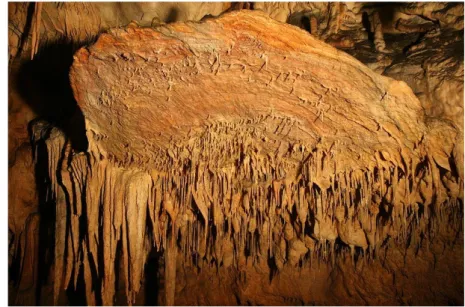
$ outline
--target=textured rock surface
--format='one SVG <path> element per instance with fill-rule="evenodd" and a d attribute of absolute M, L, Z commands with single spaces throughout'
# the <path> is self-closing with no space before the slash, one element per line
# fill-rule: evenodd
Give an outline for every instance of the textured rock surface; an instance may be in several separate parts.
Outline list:
<path fill-rule="evenodd" d="M 61 285 L 67 286 L 78 265 L 75 251 L 84 250 L 84 271 L 87 302 L 95 302 L 101 294 L 103 304 L 113 304 L 115 276 L 112 271 L 120 250 L 122 254 L 122 272 L 128 304 L 136 302 L 143 277 L 144 258 L 152 248 L 165 250 L 165 303 L 175 303 L 177 270 L 173 258 L 177 258 L 183 266 L 200 267 L 213 264 L 220 270 L 232 264 L 239 271 L 252 264 L 270 272 L 269 261 L 280 271 L 286 268 L 303 267 L 311 255 L 333 263 L 346 252 L 355 259 L 372 259 L 389 245 L 417 248 L 441 232 L 446 222 L 452 231 L 447 240 L 453 240 L 461 228 L 461 211 L 457 198 L 462 199 L 462 178 L 452 171 L 455 162 L 429 150 L 433 146 L 442 146 L 440 133 L 451 133 L 440 121 L 433 129 L 427 129 L 421 103 L 405 83 L 382 77 L 349 56 L 313 38 L 303 31 L 271 20 L 262 13 L 238 12 L 201 23 L 178 23 L 151 29 L 132 28 L 115 30 L 101 36 L 95 44 L 78 52 L 71 70 L 71 82 L 76 99 L 84 115 L 89 143 L 88 154 L 72 155 L 65 138 L 55 129 L 47 143 L 53 190 L 57 196 L 57 218 L 55 252 L 55 294 L 57 300 Z M 102 282 L 99 294 L 89 283 L 95 273 Z M 80 240 L 78 228 L 85 226 L 88 240 Z M 246 269 L 240 279 L 244 284 L 248 273 Z M 450 163 L 440 170 L 436 164 Z M 87 223 L 82 224 L 84 209 Z M 83 195 L 86 202 L 76 201 Z M 59 194 L 71 195 L 68 200 Z M 64 149 L 64 159 L 58 158 Z M 102 247 L 103 259 L 98 258 Z"/>
<path fill-rule="evenodd" d="M 411 152 L 425 130 L 420 104 L 409 88 L 402 83 L 377 76 L 359 62 L 309 36 L 303 31 L 266 20 L 259 14 L 254 14 L 254 20 L 229 17 L 200 24 L 178 24 L 157 28 L 158 32 L 151 29 L 114 30 L 112 34 L 102 35 L 96 44 L 77 53 L 71 73 L 72 84 L 78 103 L 85 115 L 87 129 L 94 132 L 98 141 L 94 143 L 112 159 L 126 165 L 131 161 L 153 167 L 161 159 L 170 145 L 185 138 L 184 144 L 195 139 L 187 135 L 203 130 L 208 119 L 210 123 L 222 122 L 236 126 L 236 121 L 264 121 L 260 128 L 269 141 L 265 142 L 264 154 L 275 152 L 282 140 L 295 140 L 296 144 L 284 144 L 284 151 L 300 142 L 310 150 L 318 144 L 328 150 L 332 146 L 335 161 L 340 170 L 365 166 L 370 169 L 375 162 L 374 151 L 383 148 L 395 157 L 401 149 Z M 280 129 L 286 136 L 276 136 L 277 124 L 284 120 Z M 284 127 L 287 120 L 294 126 Z"/>
<path fill-rule="evenodd" d="M 230 8 L 231 4 L 227 2 L 223 3 L 219 2 L 213 3 L 190 3 L 168 2 L 161 3 L 151 2 L 113 3 L 109 2 L 105 3 L 74 2 L 50 3 L 27 4 L 25 3 L 9 3 L 9 38 L 10 56 L 15 57 L 30 45 L 35 47 L 63 39 L 79 42 L 91 39 L 101 32 L 110 28 L 125 26 L 132 22 L 145 26 L 149 26 L 167 22 L 194 20 L 200 20 L 206 16 L 217 16 L 226 10 Z M 27 17 L 28 11 L 34 11 L 32 41 L 25 40 L 23 36 L 27 30 Z M 34 49 L 32 55 L 36 54 L 39 49 Z"/>
<path fill-rule="evenodd" d="M 13 74 L 28 76 L 10 87 L 10 136 L 19 136 L 10 143 L 10 176 L 16 184 L 10 190 L 10 223 L 12 266 L 19 270 L 15 303 L 26 304 L 42 300 L 35 296 L 47 281 L 54 291 L 40 295 L 50 304 L 73 302 L 99 304 L 156 303 L 158 290 L 162 304 L 463 304 L 463 281 L 452 277 L 451 271 L 463 276 L 463 47 L 463 5 L 437 3 L 373 6 L 366 4 L 249 3 L 241 4 L 58 4 L 47 3 L 33 7 L 32 50 L 26 56 L 39 52 L 29 66 L 12 65 Z M 71 41 L 69 51 L 111 26 L 122 26 L 133 20 L 146 27 L 174 21 L 198 20 L 209 14 L 216 15 L 228 8 L 257 8 L 280 20 L 300 26 L 303 30 L 279 24 L 258 13 L 236 13 L 202 23 L 177 23 L 144 30 L 132 23 L 129 28 L 112 30 L 76 54 L 71 79 L 79 109 L 75 108 L 66 76 L 72 59 L 59 60 L 60 50 L 48 46 L 63 39 Z M 13 58 L 29 47 L 26 32 L 26 5 L 10 5 L 10 53 Z M 33 194 L 33 179 L 25 181 L 31 164 L 25 126 L 35 115 L 48 115 L 55 128 L 40 122 L 31 123 L 29 137 L 33 140 L 37 182 L 50 189 L 38 188 L 39 196 Z M 381 77 L 348 55 L 317 40 L 315 36 L 349 52 L 376 71 L 406 82 L 414 92 L 404 83 Z M 54 251 L 42 252 L 44 237 L 54 241 Z M 47 210 L 35 215 L 37 197 Z M 364 29 L 363 15 L 367 13 L 371 29 Z M 52 62 L 57 76 L 47 77 Z M 45 85 L 58 81 L 60 91 Z M 35 114 L 27 113 L 24 101 L 31 106 Z M 394 12 L 390 21 L 382 11 Z M 41 264 L 37 270 L 36 251 Z M 34 86 L 34 77 L 43 80 Z"/>

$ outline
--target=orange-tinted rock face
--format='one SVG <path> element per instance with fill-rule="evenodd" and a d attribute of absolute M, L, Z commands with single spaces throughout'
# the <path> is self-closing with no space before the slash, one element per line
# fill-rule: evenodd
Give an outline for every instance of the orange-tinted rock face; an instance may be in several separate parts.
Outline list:
<path fill-rule="evenodd" d="M 310 150 L 316 146 L 330 148 L 340 170 L 364 166 L 373 167 L 376 162 L 374 152 L 382 147 L 392 159 L 400 160 L 400 148 L 411 152 L 425 130 L 420 104 L 405 84 L 382 78 L 344 54 L 314 39 L 303 31 L 277 23 L 255 12 L 250 21 L 232 16 L 199 24 L 177 24 L 153 29 L 138 29 L 116 30 L 111 34 L 102 35 L 96 44 L 77 53 L 71 76 L 76 99 L 85 115 L 88 130 L 93 131 L 101 148 L 115 161 L 126 164 L 132 159 L 136 163 L 160 169 L 165 166 L 153 166 L 157 162 L 162 164 L 167 150 L 173 143 L 192 143 L 207 123 L 215 124 L 235 130 L 247 125 L 256 129 L 254 138 L 261 134 L 265 154 L 275 152 L 284 139 L 283 152 L 292 146 L 301 151 L 303 146 Z M 276 129 L 286 134 L 282 136 L 277 135 Z M 179 149 L 172 149 L 174 155 L 178 155 Z M 278 127 L 282 121 L 287 127 Z M 399 145 L 396 137 L 402 140 Z"/>
<path fill-rule="evenodd" d="M 80 116 L 72 117 L 78 127 L 71 136 L 69 128 L 45 126 L 40 122 L 31 125 L 32 139 L 43 145 L 37 165 L 48 166 L 48 174 L 40 175 L 50 180 L 46 200 L 55 204 L 52 283 L 53 303 L 72 302 L 76 294 L 88 304 L 255 304 L 463 304 L 463 281 L 445 272 L 456 271 L 463 275 L 463 160 L 460 156 L 462 128 L 455 113 L 442 116 L 425 107 L 425 99 L 419 100 L 406 83 L 383 77 L 350 56 L 326 44 L 298 28 L 275 21 L 262 12 L 239 11 L 200 23 L 183 22 L 149 28 L 113 29 L 75 54 L 69 78 Z M 41 219 L 33 219 L 25 233 L 32 239 Z M 438 88 L 435 100 L 446 101 Z M 76 141 L 85 139 L 88 146 L 76 146 Z M 30 250 L 40 250 L 33 238 Z M 30 251 L 23 259 L 34 259 Z"/>
<path fill-rule="evenodd" d="M 404 83 L 381 77 L 350 57 L 310 37 L 303 31 L 276 22 L 259 13 L 241 12 L 201 23 L 174 24 L 153 29 L 116 30 L 100 37 L 96 44 L 77 53 L 71 72 L 71 82 L 76 99 L 84 115 L 89 143 L 88 154 L 66 158 L 70 166 L 59 165 L 57 158 L 67 143 L 57 130 L 49 142 L 50 160 L 52 178 L 56 168 L 61 175 L 52 190 L 74 196 L 74 200 L 85 194 L 85 202 L 62 199 L 56 213 L 75 223 L 57 224 L 59 235 L 54 252 L 59 255 L 68 250 L 68 257 L 56 257 L 56 280 L 68 284 L 77 266 L 68 242 L 76 242 L 73 248 L 87 250 L 84 259 L 87 298 L 91 303 L 100 296 L 104 305 L 113 303 L 115 276 L 112 268 L 122 252 L 122 273 L 128 303 L 135 302 L 143 279 L 144 259 L 152 247 L 165 251 L 165 303 L 175 304 L 177 258 L 180 266 L 202 266 L 202 262 L 215 263 L 219 270 L 231 265 L 240 270 L 252 263 L 266 270 L 302 267 L 310 255 L 335 262 L 337 255 L 347 251 L 355 264 L 357 250 L 362 251 L 357 258 L 371 259 L 391 241 L 396 246 L 407 244 L 418 246 L 423 235 L 440 231 L 433 226 L 440 218 L 437 212 L 459 212 L 456 199 L 462 194 L 455 178 L 441 173 L 433 162 L 442 157 L 427 154 L 428 148 L 441 140 L 428 136 L 420 103 Z M 99 294 L 87 283 L 96 272 L 102 283 Z M 90 240 L 79 240 L 78 227 L 85 227 Z M 441 181 L 457 187 L 457 194 L 446 194 L 454 189 L 443 185 Z M 76 206 L 77 211 L 62 212 L 64 206 Z M 87 223 L 78 219 L 84 214 Z M 55 298 L 61 289 L 55 288 Z M 121 240 L 121 251 L 116 245 Z"/>

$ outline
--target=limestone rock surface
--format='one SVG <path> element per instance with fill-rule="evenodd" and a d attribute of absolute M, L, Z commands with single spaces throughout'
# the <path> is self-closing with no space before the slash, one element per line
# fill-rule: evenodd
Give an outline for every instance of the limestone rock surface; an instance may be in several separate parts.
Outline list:
<path fill-rule="evenodd" d="M 27 148 L 20 152 L 12 170 L 19 186 L 22 177 L 33 176 L 24 170 L 35 162 L 37 182 L 44 184 L 39 199 L 47 204 L 51 215 L 31 216 L 32 206 L 12 219 L 12 245 L 20 247 L 26 270 L 36 272 L 36 253 L 48 231 L 53 230 L 53 250 L 46 255 L 54 258 L 51 279 L 53 303 L 59 304 L 71 293 L 78 293 L 84 304 L 142 304 L 158 288 L 162 304 L 339 304 L 426 304 L 463 303 L 463 281 L 451 280 L 450 271 L 463 272 L 463 238 L 463 112 L 463 84 L 463 62 L 445 48 L 443 53 L 427 58 L 432 53 L 412 44 L 406 61 L 388 49 L 404 50 L 405 45 L 385 43 L 382 31 L 435 34 L 437 24 L 444 28 L 463 29 L 463 13 L 454 5 L 402 5 L 389 25 L 383 22 L 379 7 L 356 3 L 278 4 L 237 4 L 258 10 L 239 11 L 193 23 L 208 14 L 219 15 L 230 4 L 127 4 L 47 4 L 34 7 L 35 30 L 47 30 L 34 34 L 32 55 L 38 43 L 64 36 L 80 43 L 109 27 L 118 25 L 75 54 L 69 75 L 73 93 L 58 86 L 47 89 L 54 95 L 38 95 L 41 105 L 53 98 L 61 109 L 61 97 L 65 97 L 82 117 L 69 120 L 68 126 L 29 124 L 35 160 L 27 157 Z M 322 38 L 348 51 L 363 39 L 378 62 L 371 69 L 349 55 L 317 39 Z M 37 197 L 34 193 L 11 197 L 15 210 Z M 361 23 L 363 14 L 370 14 L 374 47 Z M 23 276 L 19 286 L 34 289 L 34 282 L 47 274 L 38 277 Z M 48 70 L 47 58 L 39 53 L 31 63 L 42 63 Z M 45 218 L 54 218 L 50 228 L 43 230 Z M 271 13 L 276 20 L 300 25 L 303 30 L 267 17 Z M 155 253 L 157 272 L 149 272 Z M 66 76 L 71 61 L 61 63 Z M 446 42 L 451 46 L 459 43 L 454 36 Z M 383 77 L 375 70 L 404 81 Z M 75 141 L 85 139 L 85 146 L 76 146 Z M 68 87 L 68 78 L 56 77 Z M 18 116 L 18 132 L 24 116 Z M 155 275 L 160 287 L 154 287 Z"/>
<path fill-rule="evenodd" d="M 330 150 L 337 169 L 372 168 L 377 162 L 375 153 L 383 148 L 386 152 L 383 160 L 393 159 L 401 162 L 401 152 L 412 155 L 425 130 L 421 105 L 406 84 L 376 75 L 361 63 L 343 53 L 313 38 L 303 31 L 271 20 L 259 13 L 232 13 L 222 18 L 201 23 L 177 23 L 160 27 L 156 29 L 138 28 L 115 30 L 100 37 L 96 44 L 77 53 L 71 72 L 71 79 L 76 99 L 85 115 L 87 129 L 95 134 L 92 142 L 109 157 L 124 165 L 131 161 L 149 167 L 183 154 L 176 146 L 186 146 L 205 130 L 205 126 L 218 124 L 233 130 L 246 125 L 255 130 L 252 138 L 263 144 L 264 155 L 280 151 L 284 153 L 294 146 L 292 152 L 313 150 L 317 146 Z M 168 151 L 171 156 L 162 156 Z"/>

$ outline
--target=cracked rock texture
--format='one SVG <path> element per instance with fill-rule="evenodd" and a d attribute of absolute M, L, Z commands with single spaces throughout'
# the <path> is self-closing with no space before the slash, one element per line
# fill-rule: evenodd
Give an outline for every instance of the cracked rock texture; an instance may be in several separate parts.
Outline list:
<path fill-rule="evenodd" d="M 12 75 L 17 76 L 10 85 L 10 123 L 10 135 L 22 136 L 10 144 L 10 183 L 28 181 L 30 193 L 10 194 L 9 215 L 11 296 L 14 304 L 99 304 L 236 305 L 254 304 L 277 305 L 328 304 L 344 305 L 463 304 L 463 278 L 463 254 L 463 5 L 433 4 L 372 5 L 335 3 L 135 4 L 68 4 L 10 5 L 10 24 L 19 25 L 28 7 L 37 26 L 29 48 L 32 61 L 23 59 L 22 47 L 10 50 Z M 55 90 L 33 80 L 51 64 L 59 36 L 72 39 L 62 44 L 71 52 L 103 30 L 135 21 L 123 28 L 112 28 L 68 58 L 55 62 L 57 83 L 67 85 Z M 393 18 L 387 22 L 382 9 L 393 9 Z M 42 97 L 30 104 L 32 94 Z M 67 26 L 60 33 L 60 20 Z M 212 19 L 225 10 L 233 11 Z M 56 31 L 47 31 L 52 23 Z M 28 122 L 28 131 L 20 130 Z M 22 191 L 16 186 L 9 191 Z"/>

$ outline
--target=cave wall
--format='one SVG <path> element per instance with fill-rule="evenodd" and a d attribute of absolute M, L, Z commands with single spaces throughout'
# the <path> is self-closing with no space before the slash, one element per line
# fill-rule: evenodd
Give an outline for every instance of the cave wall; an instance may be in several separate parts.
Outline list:
<path fill-rule="evenodd" d="M 187 304 L 463 304 L 463 280 L 454 278 L 452 272 L 463 274 L 463 223 L 462 219 L 463 179 L 463 5 L 445 3 L 376 5 L 331 3 L 61 3 L 9 3 L 9 10 L 9 212 L 11 303 L 18 304 L 37 302 L 55 304 L 86 299 L 83 303 L 110 303 L 114 299 L 122 304 L 151 302 Z M 419 100 L 407 104 L 415 107 L 407 112 L 397 110 L 395 128 L 385 125 L 387 134 L 392 134 L 392 129 L 404 131 L 396 142 L 381 141 L 380 158 L 401 166 L 402 154 L 397 158 L 396 148 L 409 148 L 407 140 L 411 138 L 420 167 L 412 170 L 412 178 L 421 177 L 410 190 L 420 206 L 406 202 L 398 217 L 407 221 L 398 239 L 385 245 L 384 239 L 398 236 L 385 230 L 372 249 L 364 225 L 366 218 L 347 210 L 339 220 L 336 211 L 315 219 L 307 225 L 328 225 L 336 237 L 328 241 L 313 230 L 305 235 L 305 217 L 296 220 L 292 209 L 282 212 L 278 228 L 289 233 L 284 243 L 278 243 L 273 261 L 249 251 L 244 259 L 226 260 L 208 247 L 200 263 L 178 259 L 177 263 L 166 263 L 165 251 L 177 253 L 177 249 L 166 249 L 170 237 L 166 231 L 178 231 L 172 224 L 177 217 L 177 207 L 185 209 L 177 199 L 171 212 L 168 199 L 157 200 L 156 181 L 175 182 L 168 176 L 142 175 L 137 172 L 181 164 L 182 150 L 160 154 L 167 139 L 158 138 L 155 158 L 146 158 L 138 138 L 151 137 L 152 125 L 142 129 L 142 135 L 128 133 L 142 128 L 124 116 L 144 103 L 144 99 L 118 102 L 105 119 L 101 110 L 90 106 L 104 103 L 115 104 L 126 85 L 121 83 L 119 92 L 91 81 L 119 75 L 133 78 L 135 71 L 123 71 L 119 64 L 105 65 L 85 77 L 69 76 L 70 67 L 80 72 L 73 55 L 81 46 L 94 43 L 100 33 L 116 27 L 108 36 L 101 36 L 94 49 L 105 48 L 105 39 L 114 37 L 120 43 L 134 36 L 140 26 L 152 28 L 165 37 L 185 31 L 182 22 L 171 27 L 172 22 L 192 20 L 215 23 L 213 17 L 238 9 L 261 11 L 275 20 L 292 24 L 303 30 L 289 30 L 287 44 L 299 48 L 295 38 L 310 39 L 308 33 L 352 55 L 374 71 L 365 74 L 381 74 L 405 81 L 413 91 L 397 99 L 398 87 L 385 97 L 393 102 L 388 110 L 414 94 Z M 251 58 L 246 64 L 239 62 L 248 54 L 228 59 L 235 45 L 218 44 L 219 53 L 202 56 L 203 48 L 193 52 L 199 59 L 199 73 L 209 69 L 215 77 L 197 85 L 207 93 L 236 84 L 226 96 L 241 92 L 243 85 L 233 78 L 245 73 L 252 93 L 258 88 L 250 80 L 265 84 L 266 89 L 258 92 L 286 101 L 292 96 L 315 112 L 312 132 L 329 138 L 320 152 L 328 152 L 331 139 L 331 120 L 345 124 L 313 103 L 310 85 L 308 94 L 272 77 L 268 80 L 264 72 L 291 66 L 263 53 Z M 143 233 L 154 231 L 152 236 L 142 236 L 139 242 L 128 240 L 127 254 L 136 246 L 144 245 L 137 255 L 118 257 L 123 242 L 117 234 L 111 240 L 112 252 L 106 248 L 108 234 L 101 233 L 99 207 L 112 206 L 112 202 L 99 204 L 98 196 L 106 179 L 106 174 L 121 174 L 121 190 L 142 184 L 154 189 L 153 195 L 137 188 L 132 197 L 153 197 L 165 221 L 165 235 L 145 227 L 145 220 L 157 220 L 150 213 L 138 229 Z M 184 80 L 171 80 L 155 69 L 161 78 L 140 95 L 162 97 L 167 108 L 179 106 L 189 88 L 176 89 Z M 227 126 L 243 128 L 241 122 L 219 123 L 213 117 L 210 138 L 194 141 L 207 145 L 215 135 L 221 139 Z M 368 159 L 349 156 L 338 160 L 339 170 L 367 167 Z M 365 216 L 382 216 L 386 200 L 392 203 L 392 180 L 383 188 L 384 180 L 377 179 L 381 184 L 381 213 L 374 211 Z M 254 228 L 266 227 L 251 208 L 243 212 L 242 223 Z M 318 187 L 339 182 L 323 175 L 339 172 L 321 164 L 323 177 L 313 176 Z M 104 264 L 105 272 L 113 269 L 98 256 L 109 251 L 118 276 L 110 277 L 95 267 Z M 105 126 L 113 114 L 121 114 L 123 136 Z M 142 62 L 134 58 L 134 48 L 130 46 L 118 59 L 137 68 Z M 221 86 L 215 82 L 226 64 L 238 70 Z M 360 140 L 339 151 L 361 153 L 360 148 L 374 149 Z M 299 182 L 291 189 L 286 187 L 283 183 L 282 194 L 295 189 L 288 197 L 299 206 Z M 190 218 L 209 219 L 209 209 L 195 206 Z M 84 87 L 95 88 L 96 101 L 89 103 L 79 92 Z M 325 55 L 331 54 L 340 61 L 348 56 L 324 45 L 318 45 Z M 253 204 L 269 204 L 266 195 L 248 191 Z M 191 33 L 174 36 L 195 50 L 197 45 Z M 350 243 L 351 236 L 342 233 L 365 230 L 360 242 Z M 219 221 L 217 201 L 211 201 L 215 230 Z M 278 36 L 260 41 L 282 49 Z M 253 231 L 244 230 L 244 246 L 254 241 Z M 144 208 L 137 204 L 138 214 L 128 210 L 127 217 L 145 216 Z M 128 266 L 131 273 L 138 272 L 135 279 L 120 277 Z M 122 138 L 130 141 L 122 150 L 114 141 Z M 271 129 L 283 129 L 272 120 L 263 123 Z M 156 298 L 147 294 L 147 288 L 160 289 Z M 86 211 L 91 198 L 95 199 L 94 213 Z M 264 107 L 253 106 L 237 120 Z M 67 172 L 65 161 L 74 161 L 75 169 Z M 352 90 L 368 93 L 361 82 Z M 360 108 L 343 110 L 360 117 Z M 314 148 L 318 142 L 305 139 L 307 148 Z M 355 129 L 347 135 L 364 135 L 364 130 Z M 208 238 L 217 238 L 200 222 Z M 79 212 L 77 198 L 86 195 L 80 206 L 85 211 Z M 282 102 L 272 102 L 279 112 L 283 112 Z M 176 182 L 172 194 L 177 195 L 182 184 Z M 103 49 L 103 61 L 114 51 Z M 303 82 L 315 82 L 303 71 Z M 319 211 L 309 206 L 307 218 Z M 332 78 L 318 71 L 316 79 Z M 326 96 L 327 92 L 313 89 L 313 94 Z M 210 149 L 212 161 L 221 153 Z M 171 135 L 183 135 L 176 125 Z M 353 77 L 353 70 L 337 74 Z M 94 220 L 88 227 L 82 216 Z M 175 123 L 185 124 L 182 113 Z M 115 277 L 121 284 L 111 290 Z M 407 130 L 400 128 L 398 120 L 405 122 Z M 183 254 L 199 247 L 182 248 Z M 142 121 L 153 121 L 147 112 Z M 343 221 L 351 218 L 355 223 L 346 225 Z M 387 178 L 393 175 L 386 163 Z M 273 92 L 273 87 L 279 87 L 284 93 Z M 83 152 L 93 153 L 90 161 Z M 126 89 L 131 97 L 135 87 Z M 100 162 L 102 153 L 109 162 Z M 380 249 L 379 255 L 366 252 Z M 237 27 L 242 32 L 251 25 Z M 304 202 L 318 204 L 316 198 Z M 250 119 L 254 125 L 263 119 Z M 218 291 L 202 292 L 205 287 Z M 159 129 L 169 127 L 161 121 Z M 213 101 L 223 100 L 221 93 Z M 251 169 L 263 162 L 251 163 Z M 188 95 L 197 100 L 195 91 Z M 82 49 L 77 57 L 83 61 Z M 163 186 L 158 193 L 167 194 Z M 187 78 L 183 71 L 177 77 Z M 252 106 L 255 96 L 249 94 Z M 148 84 L 141 79 L 135 84 Z M 106 93 L 98 98 L 103 87 Z M 291 118 L 300 115 L 291 111 Z M 335 140 L 348 137 L 340 134 Z M 314 52 L 304 48 L 303 53 Z"/>

